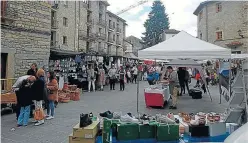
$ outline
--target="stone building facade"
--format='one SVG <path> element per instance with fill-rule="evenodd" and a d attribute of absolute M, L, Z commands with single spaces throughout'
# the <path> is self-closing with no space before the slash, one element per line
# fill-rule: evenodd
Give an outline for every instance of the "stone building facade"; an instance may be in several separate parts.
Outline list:
<path fill-rule="evenodd" d="M 194 13 L 197 17 L 197 32 L 198 38 L 211 43 L 218 45 L 222 47 L 229 48 L 232 50 L 232 53 L 248 53 L 248 1 L 207 1 L 200 4 L 197 8 Z"/>
<path fill-rule="evenodd" d="M 132 44 L 133 44 L 133 52 L 135 56 L 138 56 L 138 51 L 144 48 L 144 45 L 142 44 L 142 40 L 134 36 L 129 36 L 125 39 L 128 41 Z"/>
<path fill-rule="evenodd" d="M 51 14 L 51 48 L 57 50 L 74 51 L 78 52 L 79 51 L 86 52 L 86 40 L 82 38 L 84 37 L 82 36 L 86 36 L 87 26 L 87 5 L 88 4 L 83 1 L 53 1 L 51 5 L 52 5 Z"/>
<path fill-rule="evenodd" d="M 1 1 L 1 15 L 1 52 L 1 56 L 7 57 L 4 60 L 6 66 L 0 68 L 6 68 L 5 73 L 5 77 L 1 78 L 11 78 L 20 76 L 26 74 L 32 63 L 37 63 L 38 66 L 48 66 L 48 63 L 50 52 L 51 12 L 51 6 L 49 3 L 40 1 Z"/>
<path fill-rule="evenodd" d="M 107 38 L 106 35 L 107 26 L 106 21 L 106 17 L 107 7 L 110 5 L 105 1 L 88 1 L 88 6 L 87 21 L 89 21 L 87 26 L 88 32 L 87 47 L 88 51 L 102 55 L 106 55 L 107 54 L 106 41 Z"/>
<path fill-rule="evenodd" d="M 107 11 L 106 21 L 107 23 L 107 47 L 109 55 L 114 56 L 118 56 L 122 57 L 124 54 L 124 40 L 126 36 L 125 34 L 126 26 L 127 25 L 125 20 L 116 15 L 109 11 Z"/>

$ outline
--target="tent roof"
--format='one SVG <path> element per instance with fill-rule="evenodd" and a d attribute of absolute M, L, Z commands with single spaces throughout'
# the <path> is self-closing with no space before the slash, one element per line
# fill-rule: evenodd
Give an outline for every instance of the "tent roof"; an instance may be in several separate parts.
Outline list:
<path fill-rule="evenodd" d="M 165 64 L 168 65 L 172 66 L 185 67 L 190 67 L 201 66 L 201 64 L 200 64 L 196 61 L 195 61 L 192 59 L 185 59 L 187 60 L 179 59 L 174 59 L 168 63 Z"/>
<path fill-rule="evenodd" d="M 186 58 L 199 59 L 220 58 L 230 58 L 231 56 L 231 50 L 209 43 L 194 37 L 184 31 L 182 31 L 170 39 L 169 39 L 160 43 L 149 48 L 145 49 L 139 51 L 139 58 L 160 59 L 171 59 Z"/>

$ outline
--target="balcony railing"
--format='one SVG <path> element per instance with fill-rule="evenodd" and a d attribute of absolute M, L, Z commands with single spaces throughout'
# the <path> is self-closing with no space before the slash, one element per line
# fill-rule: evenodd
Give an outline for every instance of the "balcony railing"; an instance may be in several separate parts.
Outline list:
<path fill-rule="evenodd" d="M 98 24 L 104 26 L 106 26 L 106 21 L 99 19 L 99 20 Z"/>
<path fill-rule="evenodd" d="M 51 41 L 50 45 L 52 49 L 53 48 L 56 48 L 58 45 L 58 41 Z"/>
<path fill-rule="evenodd" d="M 107 52 L 104 46 L 99 46 L 98 48 L 98 52 L 100 55 L 104 55 L 108 53 Z"/>
<path fill-rule="evenodd" d="M 114 29 L 113 26 L 113 24 L 109 24 L 108 28 L 112 30 Z"/>
<path fill-rule="evenodd" d="M 106 38 L 106 34 L 102 33 L 98 32 L 100 33 L 97 33 L 97 37 L 100 39 L 105 40 Z"/>
<path fill-rule="evenodd" d="M 117 45 L 121 45 L 121 43 L 122 45 L 121 40 L 116 40 Z"/>
<path fill-rule="evenodd" d="M 58 21 L 56 20 L 52 20 L 51 23 L 51 28 L 53 29 L 57 29 L 58 27 Z"/>
<path fill-rule="evenodd" d="M 79 39 L 84 40 L 91 41 L 89 40 L 94 40 L 96 38 L 96 34 L 89 31 L 79 30 L 78 36 L 79 34 Z"/>
<path fill-rule="evenodd" d="M 121 33 L 121 29 L 119 28 L 117 28 L 117 32 Z"/>
<path fill-rule="evenodd" d="M 3 91 L 7 92 L 11 91 L 12 87 L 16 80 L 16 78 L 9 78 L 7 79 L 1 79 L 1 91 Z"/>
<path fill-rule="evenodd" d="M 109 42 L 113 43 L 113 39 L 112 38 L 108 38 L 108 42 Z"/>

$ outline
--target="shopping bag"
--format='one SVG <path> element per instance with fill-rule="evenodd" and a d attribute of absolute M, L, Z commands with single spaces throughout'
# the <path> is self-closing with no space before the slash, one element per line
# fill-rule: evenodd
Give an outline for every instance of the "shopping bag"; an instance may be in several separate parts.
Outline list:
<path fill-rule="evenodd" d="M 36 121 L 43 120 L 45 117 L 44 112 L 42 108 L 38 109 L 36 109 L 34 113 L 34 118 Z"/>

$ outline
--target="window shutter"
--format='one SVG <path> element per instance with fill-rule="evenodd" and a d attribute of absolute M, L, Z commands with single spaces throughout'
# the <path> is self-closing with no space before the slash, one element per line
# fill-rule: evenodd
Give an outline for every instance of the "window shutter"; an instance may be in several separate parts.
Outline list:
<path fill-rule="evenodd" d="M 7 5 L 7 0 L 1 0 L 1 18 L 4 18 L 5 16 Z"/>

